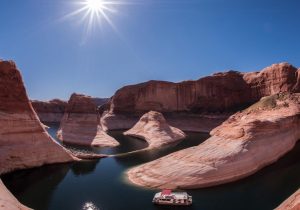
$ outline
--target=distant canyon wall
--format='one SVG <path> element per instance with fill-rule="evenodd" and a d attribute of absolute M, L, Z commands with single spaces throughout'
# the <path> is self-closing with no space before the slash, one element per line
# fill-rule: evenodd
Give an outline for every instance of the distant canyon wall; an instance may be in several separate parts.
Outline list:
<path fill-rule="evenodd" d="M 126 86 L 118 90 L 112 98 L 109 111 L 106 112 L 101 121 L 104 129 L 126 129 L 132 127 L 137 121 L 142 114 L 151 110 L 164 113 L 167 120 L 171 125 L 186 131 L 209 131 L 218 125 L 234 112 L 242 109 L 256 102 L 262 97 L 282 92 L 300 92 L 300 70 L 287 63 L 281 63 L 275 64 L 258 72 L 242 73 L 235 71 L 214 74 L 195 81 L 185 81 L 177 83 L 161 81 L 151 81 L 134 85 Z"/>
<path fill-rule="evenodd" d="M 38 116 L 40 120 L 41 121 L 45 123 L 59 123 L 61 120 L 63 116 L 65 109 L 67 105 L 67 102 L 59 99 L 55 99 L 48 101 L 44 101 L 32 100 L 31 103 Z"/>
<path fill-rule="evenodd" d="M 32 100 L 31 103 L 38 116 L 41 121 L 47 124 L 48 123 L 60 123 L 64 114 L 66 108 L 69 102 L 58 99 L 52 99 L 54 100 L 46 101 Z M 107 98 L 92 98 L 96 106 L 101 106 L 109 101 L 109 99 Z"/>

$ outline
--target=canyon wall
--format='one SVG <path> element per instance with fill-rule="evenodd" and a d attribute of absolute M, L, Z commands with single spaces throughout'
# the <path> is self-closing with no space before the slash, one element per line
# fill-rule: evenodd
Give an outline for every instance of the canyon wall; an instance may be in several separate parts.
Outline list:
<path fill-rule="evenodd" d="M 186 189 L 207 187 L 235 181 L 250 175 L 256 172 L 262 168 L 276 161 L 293 148 L 300 137 L 300 93 L 290 95 L 288 94 L 278 94 L 263 98 L 258 102 L 247 109 L 233 115 L 221 125 L 211 131 L 211 137 L 200 145 L 179 151 L 153 161 L 131 169 L 127 173 L 130 181 L 138 185 L 154 188 L 182 188 Z"/>
<path fill-rule="evenodd" d="M 187 81 L 176 83 L 160 81 L 151 81 L 139 84 L 126 86 L 118 90 L 113 97 L 110 104 L 110 110 L 105 113 L 101 120 L 102 124 L 105 129 L 119 129 L 132 127 L 138 120 L 142 114 L 151 110 L 162 112 L 170 124 L 185 131 L 209 131 L 221 123 L 235 111 L 240 110 L 257 101 L 262 97 L 286 91 L 291 92 L 297 92 L 300 88 L 300 82 L 299 70 L 287 63 L 279 63 L 266 68 L 259 72 L 243 73 L 232 71 L 221 73 L 216 73 L 211 76 L 205 77 L 195 81 Z M 181 123 L 184 119 L 187 123 Z"/>
<path fill-rule="evenodd" d="M 66 143 L 80 145 L 90 146 L 107 147 L 112 147 L 120 145 L 116 140 L 104 132 L 100 124 L 100 114 L 99 116 L 97 105 L 92 97 L 74 93 L 71 96 L 62 119 L 60 127 L 57 133 L 57 137 L 62 141 Z"/>
<path fill-rule="evenodd" d="M 43 123 L 60 123 L 63 116 L 68 103 L 68 102 L 58 99 L 52 99 L 54 100 L 46 101 L 32 100 L 31 103 L 39 118 Z M 109 99 L 107 98 L 92 98 L 96 106 L 101 106 L 107 103 L 108 103 Z"/>
<path fill-rule="evenodd" d="M 58 144 L 50 137 L 41 124 L 29 101 L 20 72 L 17 69 L 16 65 L 10 61 L 0 61 L 0 128 L 0 174 L 9 172 L 14 170 L 34 167 L 52 163 L 57 163 L 73 161 L 74 159 L 70 153 Z"/>
<path fill-rule="evenodd" d="M 44 101 L 32 100 L 31 103 L 41 122 L 42 121 L 44 123 L 60 123 L 61 120 L 64 114 L 65 109 L 67 105 L 67 102 L 59 99 L 55 99 L 48 101 Z"/>

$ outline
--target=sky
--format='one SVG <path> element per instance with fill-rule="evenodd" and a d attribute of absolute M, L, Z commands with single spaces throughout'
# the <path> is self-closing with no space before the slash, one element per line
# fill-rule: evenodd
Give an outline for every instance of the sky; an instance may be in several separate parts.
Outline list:
<path fill-rule="evenodd" d="M 83 7 L 78 1 L 82 2 L 87 0 L 0 0 L 0 59 L 15 61 L 22 74 L 28 94 L 31 99 L 47 100 L 54 98 L 68 99 L 72 92 L 81 93 L 97 97 L 111 97 L 115 91 L 125 85 L 138 83 L 150 80 L 164 80 L 177 82 L 184 80 L 195 80 L 207 75 L 226 70 L 257 71 L 274 63 L 288 62 L 300 68 L 300 0 L 294 0 L 114 0 L 108 0 L 116 4 L 106 6 L 111 10 L 105 10 L 103 14 L 88 27 L 88 14 L 84 11 L 74 15 L 69 14 Z M 108 22 L 105 17 L 109 18 Z"/>

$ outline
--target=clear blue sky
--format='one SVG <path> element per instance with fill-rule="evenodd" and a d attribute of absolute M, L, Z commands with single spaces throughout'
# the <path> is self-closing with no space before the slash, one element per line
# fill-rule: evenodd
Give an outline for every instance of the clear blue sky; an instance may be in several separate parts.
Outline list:
<path fill-rule="evenodd" d="M 46 99 L 57 98 L 68 99 L 72 92 L 77 92 L 99 97 L 109 97 L 119 88 L 125 85 L 154 79 L 159 80 L 178 81 L 199 78 L 217 71 L 232 69 L 243 71 L 251 71 L 258 70 L 271 64 L 285 61 L 300 67 L 300 0 L 294 0 L 160 0 L 137 0 L 128 4 L 113 6 L 118 12 L 107 14 L 116 27 L 118 33 L 106 22 L 102 22 L 101 27 L 94 25 L 93 30 L 86 34 L 86 22 L 79 21 L 84 14 L 79 14 L 66 19 L 61 17 L 75 10 L 74 0 L 0 0 L 0 58 L 14 60 L 22 72 L 29 96 L 33 99 Z"/>

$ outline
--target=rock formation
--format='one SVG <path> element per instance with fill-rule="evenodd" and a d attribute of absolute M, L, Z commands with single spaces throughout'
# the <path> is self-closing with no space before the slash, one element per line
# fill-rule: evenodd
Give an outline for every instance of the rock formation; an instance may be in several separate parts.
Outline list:
<path fill-rule="evenodd" d="M 69 101 L 59 129 L 57 135 L 59 139 L 66 143 L 80 145 L 92 146 L 107 147 L 112 147 L 120 145 L 116 140 L 104 132 L 101 127 L 100 122 L 100 117 L 97 110 L 97 107 L 92 97 L 87 96 L 73 93 Z"/>
<path fill-rule="evenodd" d="M 50 137 L 41 124 L 29 101 L 20 73 L 13 62 L 9 61 L 0 61 L 0 128 L 0 174 L 9 172 L 13 170 L 29 168 L 44 165 L 44 164 L 57 163 L 73 161 L 75 158 L 66 150 L 58 144 Z"/>
<path fill-rule="evenodd" d="M 144 83 L 123 87 L 116 92 L 111 101 L 110 110 L 102 117 L 101 122 L 104 129 L 128 129 L 137 122 L 141 115 L 151 110 L 162 112 L 169 123 L 171 125 L 185 131 L 209 131 L 221 123 L 234 112 L 254 103 L 262 97 L 286 91 L 291 92 L 295 92 L 300 91 L 300 81 L 299 70 L 287 63 L 276 64 L 264 69 L 260 72 L 244 73 L 233 71 L 222 73 L 217 73 L 207 77 L 202 78 L 196 81 L 186 81 L 178 83 L 159 81 L 151 81 Z M 181 123 L 183 119 L 187 119 L 187 123 Z M 198 119 L 200 120 L 196 122 L 188 119 Z"/>
<path fill-rule="evenodd" d="M 274 162 L 293 148 L 300 136 L 300 94 L 277 94 L 262 99 L 257 103 L 245 110 L 237 113 L 232 116 L 221 125 L 211 131 L 211 137 L 203 143 L 195 147 L 188 148 L 134 168 L 128 171 L 129 180 L 136 184 L 149 187 L 160 188 L 183 188 L 188 189 L 212 186 L 237 180 L 252 174 L 264 167 Z"/>
<path fill-rule="evenodd" d="M 139 123 L 136 123 L 134 127 L 124 133 L 124 135 L 127 135 L 136 137 L 144 139 L 148 142 L 149 146 L 148 147 L 149 149 L 154 148 L 159 148 L 165 145 L 170 144 L 176 142 L 185 138 L 185 133 L 180 130 L 174 127 L 168 125 L 164 117 L 161 113 L 153 111 L 150 111 L 142 116 L 138 122 Z"/>
<path fill-rule="evenodd" d="M 8 190 L 4 185 L 0 179 L 0 209 L 3 210 L 30 210 L 30 209 L 20 203 Z"/>
<path fill-rule="evenodd" d="M 286 200 L 278 207 L 274 210 L 300 210 L 300 189 L 297 191 L 291 196 Z"/>
<path fill-rule="evenodd" d="M 60 123 L 61 120 L 64 114 L 65 109 L 68 103 L 59 99 L 52 99 L 54 100 L 46 101 L 41 101 L 35 100 L 31 101 L 31 103 L 38 116 L 40 120 L 41 121 L 45 123 Z"/>

